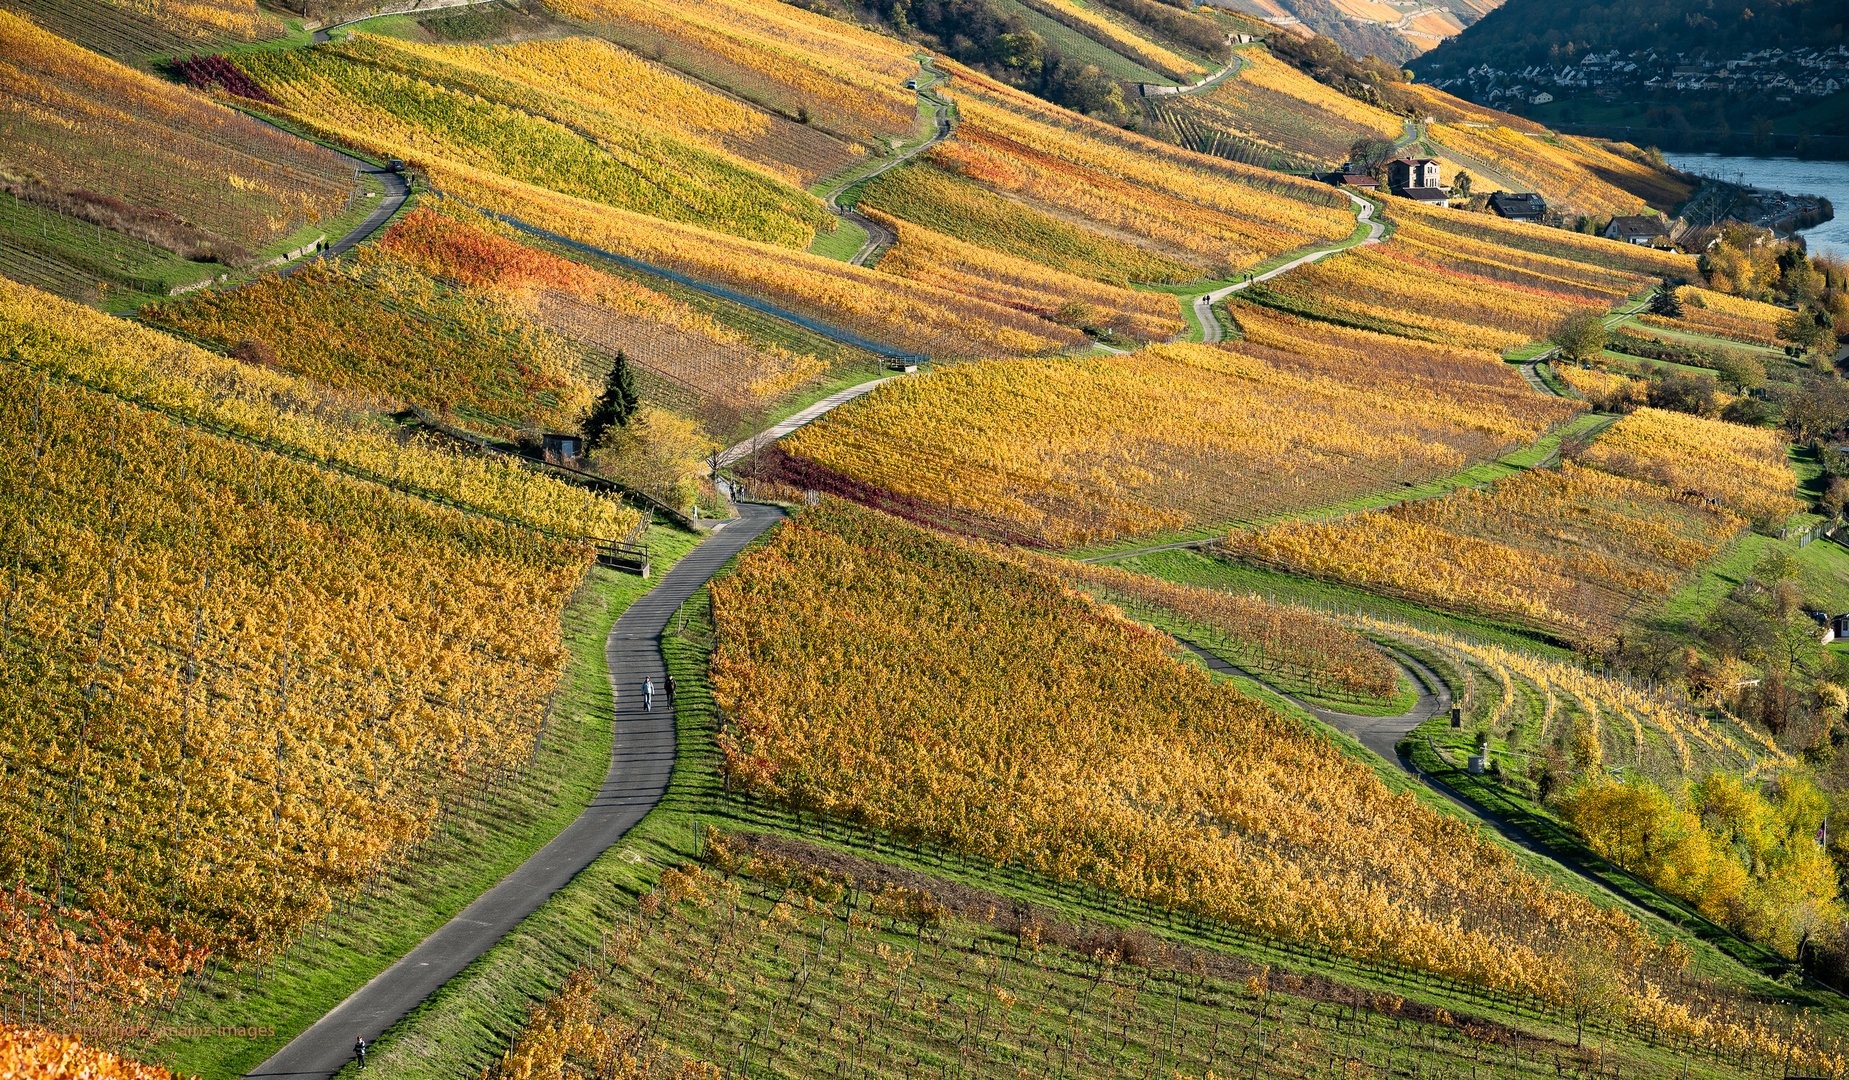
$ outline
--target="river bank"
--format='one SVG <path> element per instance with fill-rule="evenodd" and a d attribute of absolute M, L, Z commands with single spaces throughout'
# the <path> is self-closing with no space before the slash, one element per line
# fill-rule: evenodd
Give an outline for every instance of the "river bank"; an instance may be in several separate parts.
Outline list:
<path fill-rule="evenodd" d="M 1785 194 L 1814 196 L 1838 207 L 1849 207 L 1849 162 L 1707 154 L 1664 153 L 1664 159 L 1669 165 L 1687 172 L 1744 187 Z M 1835 217 L 1796 230 L 1812 252 L 1839 258 L 1849 258 L 1849 220 Z M 1767 198 L 1767 206 L 1790 225 L 1805 225 L 1798 205 Z"/>

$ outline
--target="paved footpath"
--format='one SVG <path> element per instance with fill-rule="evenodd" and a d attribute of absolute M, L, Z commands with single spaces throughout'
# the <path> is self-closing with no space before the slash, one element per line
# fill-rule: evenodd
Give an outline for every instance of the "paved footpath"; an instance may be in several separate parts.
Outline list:
<path fill-rule="evenodd" d="M 1185 640 L 1181 643 L 1200 657 L 1210 670 L 1223 674 L 1243 676 L 1261 684 L 1323 722 L 1356 738 L 1363 746 L 1414 777 L 1470 815 L 1484 822 L 1516 847 L 1567 866 L 1603 888 L 1610 889 L 1611 884 L 1565 854 L 1552 851 L 1518 825 L 1472 801 L 1438 779 L 1424 773 L 1397 750 L 1398 743 L 1425 721 L 1449 711 L 1453 701 L 1449 686 L 1424 663 L 1403 654 L 1391 653 L 1419 693 L 1416 705 L 1396 716 L 1370 716 L 1344 713 L 1309 703 L 1269 683 L 1261 676 L 1237 666 L 1194 643 Z"/>
<path fill-rule="evenodd" d="M 1448 686 L 1425 665 L 1409 658 L 1394 656 L 1418 692 L 1418 699 L 1412 707 L 1398 715 L 1374 716 L 1343 713 L 1307 702 L 1274 686 L 1261 676 L 1232 664 L 1221 656 L 1185 639 L 1183 644 L 1198 656 L 1210 670 L 1223 674 L 1243 676 L 1264 685 L 1327 724 L 1353 736 L 1363 745 L 1390 763 L 1397 763 L 1411 772 L 1409 764 L 1396 752 L 1399 741 L 1425 721 L 1449 710 L 1452 700 Z"/>
<path fill-rule="evenodd" d="M 385 225 L 405 203 L 409 195 L 409 187 L 403 175 L 377 166 L 346 154 L 339 154 L 360 171 L 375 176 L 386 188 L 378 204 L 363 221 L 320 253 L 317 258 L 333 258 L 369 239 Z M 281 267 L 278 272 L 280 276 L 287 276 L 315 260 L 301 259 Z"/>
<path fill-rule="evenodd" d="M 1355 248 L 1378 244 L 1384 238 L 1384 225 L 1373 217 L 1376 208 L 1372 203 L 1344 189 L 1343 193 L 1357 206 L 1356 222 L 1366 225 L 1366 235 L 1361 239 L 1315 250 L 1270 270 L 1194 298 L 1192 304 L 1194 315 L 1202 327 L 1202 341 L 1208 343 L 1217 343 L 1225 340 L 1225 329 L 1214 314 L 1213 307 L 1232 294 L 1300 267 Z"/>
<path fill-rule="evenodd" d="M 882 384 L 900 376 L 889 375 L 865 382 L 835 393 L 794 414 L 773 426 L 723 450 L 716 457 L 717 465 L 722 468 L 732 465 L 847 402 L 863 396 Z"/>
<path fill-rule="evenodd" d="M 622 613 L 606 640 L 606 653 L 615 703 L 613 758 L 600 792 L 588 808 L 557 837 L 412 950 L 247 1075 L 273 1077 L 328 1078 L 350 1062 L 356 1037 L 372 1042 L 500 940 L 641 820 L 666 793 L 675 757 L 676 734 L 673 710 L 665 697 L 666 673 L 659 640 L 674 612 L 732 558 L 784 515 L 778 508 L 748 503 L 738 506 L 740 516 L 717 531 L 677 563 L 656 586 Z M 650 677 L 658 690 L 653 709 L 643 709 L 641 686 Z"/>
<path fill-rule="evenodd" d="M 834 213 L 859 225 L 867 233 L 867 238 L 853 256 L 846 261 L 852 265 L 866 266 L 873 254 L 897 244 L 897 237 L 891 230 L 838 201 L 850 188 L 863 184 L 911 160 L 949 137 L 955 126 L 954 114 L 949 102 L 935 92 L 950 78 L 933 67 L 931 58 L 925 57 L 920 62 L 922 73 L 931 77 L 932 82 L 919 84 L 917 91 L 919 98 L 932 104 L 934 132 L 928 139 L 902 152 L 869 172 L 851 175 L 826 192 L 823 197 L 825 203 Z"/>

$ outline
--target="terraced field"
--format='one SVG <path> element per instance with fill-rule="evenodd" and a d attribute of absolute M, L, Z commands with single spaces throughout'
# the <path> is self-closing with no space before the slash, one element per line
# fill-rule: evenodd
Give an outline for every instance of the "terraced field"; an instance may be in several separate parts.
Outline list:
<path fill-rule="evenodd" d="M 9 84 L 10 107 L 0 119 L 0 166 L 13 178 L 8 187 L 16 197 L 189 257 L 235 263 L 274 240 L 344 209 L 356 186 L 351 167 L 339 157 L 146 74 L 96 56 L 8 11 L 0 11 L 0 76 Z"/>
<path fill-rule="evenodd" d="M 1017 360 L 961 367 L 882 389 L 783 442 L 755 471 L 765 479 L 854 496 L 900 513 L 1025 543 L 1061 548 L 1300 511 L 1446 474 L 1529 441 L 1573 412 L 1573 405 L 1528 394 L 1508 366 L 1481 355 L 1392 343 L 1369 334 L 1330 335 L 1312 324 L 1270 316 L 1255 318 L 1251 343 L 1230 348 L 1166 345 L 1125 356 L 1080 360 Z"/>
<path fill-rule="evenodd" d="M 1362 138 L 1396 139 L 1404 128 L 1401 119 L 1320 84 L 1262 49 L 1249 49 L 1239 52 L 1240 68 L 1235 74 L 1200 94 L 1151 99 L 1158 114 L 1183 144 L 1204 152 L 1217 152 L 1216 137 L 1265 148 L 1279 156 L 1277 167 L 1307 163 L 1309 167 L 1290 171 L 1330 168 L 1346 159 L 1353 144 Z"/>

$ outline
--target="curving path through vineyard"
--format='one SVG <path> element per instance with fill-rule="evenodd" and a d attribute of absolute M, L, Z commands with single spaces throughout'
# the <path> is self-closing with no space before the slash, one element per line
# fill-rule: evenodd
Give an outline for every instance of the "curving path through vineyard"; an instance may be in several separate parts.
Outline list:
<path fill-rule="evenodd" d="M 673 613 L 737 554 L 784 515 L 780 509 L 762 504 L 741 504 L 738 519 L 721 527 L 684 557 L 656 585 L 621 614 L 607 638 L 605 652 L 615 704 L 613 757 L 600 790 L 589 806 L 554 839 L 400 959 L 310 1026 L 247 1076 L 330 1078 L 350 1061 L 356 1036 L 371 1042 L 495 944 L 621 838 L 655 806 L 666 792 L 676 756 L 675 714 L 662 688 L 652 710 L 643 708 L 640 689 L 645 678 L 665 689 L 667 674 L 659 643 Z"/>
<path fill-rule="evenodd" d="M 1397 752 L 1397 744 L 1421 724 L 1451 708 L 1452 698 L 1448 685 L 1425 665 L 1411 658 L 1390 654 L 1418 691 L 1416 703 L 1399 715 L 1377 716 L 1344 713 L 1310 703 L 1276 686 L 1259 674 L 1237 666 L 1193 641 L 1178 638 L 1187 648 L 1198 656 L 1210 670 L 1223 674 L 1244 677 L 1259 683 L 1330 726 L 1354 736 L 1363 745 L 1389 762 L 1396 762 L 1411 773 L 1411 765 Z"/>
<path fill-rule="evenodd" d="M 385 189 L 378 206 L 361 222 L 347 233 L 327 246 L 316 258 L 328 258 L 340 255 L 372 237 L 392 219 L 408 199 L 410 192 L 409 185 L 402 174 L 343 153 L 340 155 L 355 165 L 356 169 L 379 179 Z M 302 259 L 278 268 L 278 276 L 287 276 L 315 259 Z"/>
<path fill-rule="evenodd" d="M 1469 799 L 1436 778 L 1425 774 L 1398 750 L 1398 744 L 1422 723 L 1449 710 L 1453 700 L 1448 684 L 1421 661 L 1398 653 L 1388 653 L 1418 690 L 1418 701 L 1405 712 L 1387 717 L 1343 713 L 1307 702 L 1267 681 L 1263 676 L 1239 667 L 1194 642 L 1178 639 L 1216 673 L 1247 678 L 1265 687 L 1322 722 L 1356 738 L 1365 747 L 1401 769 L 1494 830 L 1512 844 L 1528 852 L 1570 866 L 1595 883 L 1610 889 L 1610 884 L 1541 843 L 1516 824 Z"/>
<path fill-rule="evenodd" d="M 321 44 L 330 41 L 332 32 L 377 18 L 393 15 L 420 14 L 497 2 L 500 0 L 413 0 L 405 3 L 383 5 L 368 14 L 324 26 L 313 31 L 310 44 Z"/>
<path fill-rule="evenodd" d="M 1327 247 L 1314 250 L 1267 271 L 1252 275 L 1240 281 L 1209 292 L 1194 296 L 1191 300 L 1193 315 L 1202 329 L 1202 342 L 1217 343 L 1226 340 L 1226 332 L 1213 310 L 1213 306 L 1233 294 L 1297 268 L 1357 247 L 1378 244 L 1384 238 L 1384 225 L 1373 217 L 1376 208 L 1375 204 L 1349 191 L 1342 191 L 1357 206 L 1356 223 L 1366 226 L 1366 235 L 1359 239 L 1349 239 Z"/>
<path fill-rule="evenodd" d="M 920 68 L 931 80 L 918 84 L 917 91 L 919 98 L 932 104 L 935 129 L 930 137 L 866 173 L 853 173 L 822 194 L 823 202 L 836 215 L 859 226 L 868 238 L 847 261 L 852 265 L 866 266 L 874 254 L 889 248 L 897 239 L 891 230 L 862 214 L 851 204 L 843 204 L 840 200 L 847 192 L 911 160 L 949 137 L 956 125 L 949 101 L 932 92 L 950 78 L 934 67 L 932 57 L 919 57 Z"/>
<path fill-rule="evenodd" d="M 1540 374 L 1540 366 L 1559 354 L 1560 346 L 1554 345 L 1541 353 L 1521 363 L 1519 369 L 1524 379 L 1539 392 L 1550 395 L 1583 400 L 1583 396 L 1570 387 L 1560 388 Z M 1659 290 L 1654 287 L 1632 307 L 1604 316 L 1603 321 L 1608 330 L 1647 310 Z"/>
<path fill-rule="evenodd" d="M 732 465 L 840 406 L 866 394 L 882 384 L 901 376 L 896 374 L 873 379 L 838 392 L 719 452 L 713 460 L 719 469 Z"/>

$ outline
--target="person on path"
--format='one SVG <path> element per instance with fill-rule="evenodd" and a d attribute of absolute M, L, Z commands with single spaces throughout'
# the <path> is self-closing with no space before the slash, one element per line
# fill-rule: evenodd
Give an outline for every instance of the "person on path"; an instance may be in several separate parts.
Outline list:
<path fill-rule="evenodd" d="M 363 1037 L 357 1037 L 354 1046 L 354 1054 L 358 1067 L 362 1070 L 366 1068 L 366 1060 L 367 1044 Z"/>
<path fill-rule="evenodd" d="M 675 702 L 675 679 L 670 673 L 666 678 L 666 691 L 667 699 L 671 705 Z"/>
<path fill-rule="evenodd" d="M 652 677 L 645 679 L 643 686 L 643 698 L 645 710 L 652 710 L 652 704 L 654 693 L 654 686 Z"/>

